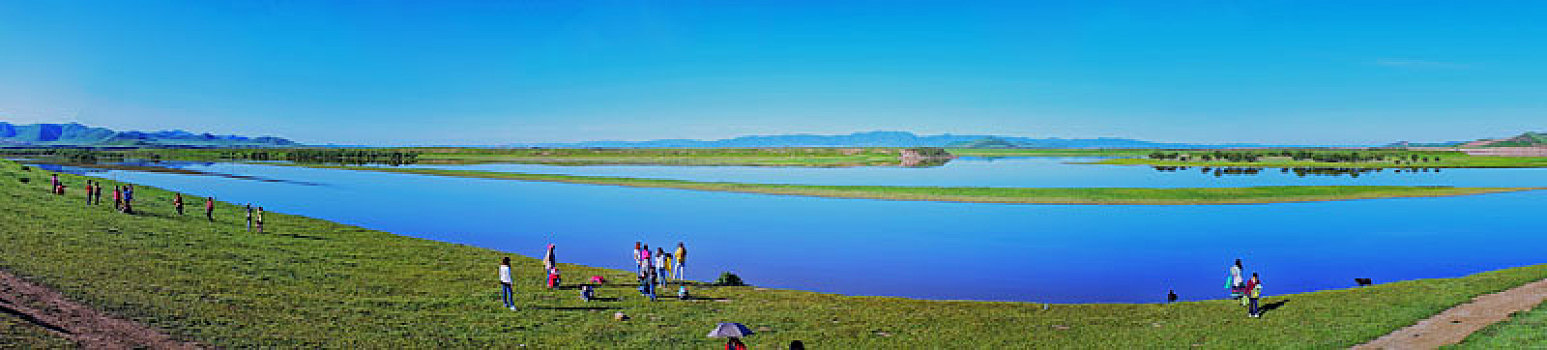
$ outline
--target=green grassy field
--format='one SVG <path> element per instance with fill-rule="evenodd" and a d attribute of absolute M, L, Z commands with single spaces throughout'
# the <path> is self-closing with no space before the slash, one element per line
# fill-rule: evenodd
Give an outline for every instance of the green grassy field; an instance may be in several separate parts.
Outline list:
<path fill-rule="evenodd" d="M 1531 310 L 1513 315 L 1509 320 L 1489 326 L 1468 337 L 1460 344 L 1450 347 L 1456 349 L 1512 349 L 1547 348 L 1547 303 L 1543 303 Z"/>
<path fill-rule="evenodd" d="M 856 148 L 750 148 L 732 149 L 728 148 L 706 149 L 483 149 L 461 148 L 415 148 L 421 153 L 419 162 L 432 163 L 533 163 L 563 165 L 590 165 L 613 164 L 782 166 L 809 166 L 830 167 L 853 166 L 900 166 L 898 148 Z"/>
<path fill-rule="evenodd" d="M 979 149 L 947 148 L 949 152 L 956 156 L 975 157 L 1143 157 L 1154 151 L 1152 150 L 1126 149 Z"/>
<path fill-rule="evenodd" d="M 170 191 L 138 187 L 139 216 L 114 213 L 108 205 L 86 208 L 80 195 L 82 177 L 61 176 L 72 187 L 66 197 L 47 194 L 47 174 L 0 160 L 0 227 L 7 228 L 0 249 L 0 268 L 61 290 L 64 294 L 105 311 L 165 329 L 179 337 L 226 347 L 427 348 L 512 348 L 524 345 L 542 348 L 711 348 L 721 343 L 703 336 L 716 322 L 741 322 L 763 331 L 747 340 L 753 348 L 779 348 L 797 338 L 816 348 L 1087 348 L 1270 347 L 1293 348 L 1338 348 L 1369 340 L 1485 293 L 1495 292 L 1547 277 L 1547 265 L 1512 268 L 1458 278 L 1406 281 L 1352 289 L 1268 296 L 1263 304 L 1283 303 L 1261 319 L 1249 319 L 1234 301 L 1134 304 L 1045 305 L 1033 303 L 930 301 L 880 297 L 853 297 L 790 290 L 696 286 L 694 293 L 711 300 L 647 302 L 632 289 L 628 272 L 562 264 L 567 280 L 602 274 L 616 283 L 599 289 L 599 296 L 613 300 L 586 303 L 577 299 L 575 290 L 543 290 L 537 260 L 494 250 L 430 241 L 281 213 L 268 213 L 269 234 L 245 233 L 236 206 L 224 203 L 217 208 L 218 222 L 209 224 L 199 215 L 178 216 L 169 208 Z M 500 256 L 514 256 L 520 312 L 500 309 L 494 269 Z M 559 247 L 559 256 L 573 249 L 612 249 L 626 253 L 628 242 L 597 242 L 597 246 Z M 612 321 L 612 312 L 624 312 L 634 319 L 624 322 Z M 743 276 L 756 285 L 759 276 Z"/>
<path fill-rule="evenodd" d="M 828 167 L 917 165 L 903 163 L 899 156 L 900 148 L 861 147 L 843 148 L 724 148 L 702 149 L 525 149 L 442 147 L 412 147 L 406 148 L 330 149 L 306 148 L 200 149 L 151 149 L 98 151 L 94 152 L 22 149 L 0 150 L 4 154 L 27 156 L 43 153 L 90 153 L 101 159 L 112 160 L 127 158 L 177 160 L 286 160 L 290 154 L 301 152 L 327 152 L 398 153 L 413 154 L 414 162 L 440 164 L 519 163 L 562 165 L 607 165 L 794 166 Z"/>
<path fill-rule="evenodd" d="M 622 186 L 823 197 L 892 200 L 1032 204 L 1183 205 L 1248 204 L 1415 197 L 1455 196 L 1533 190 L 1537 188 L 1435 187 L 1429 186 L 1277 186 L 1230 188 L 1008 188 L 972 187 L 841 186 L 702 182 L 679 180 L 584 176 L 412 168 L 326 166 L 318 165 L 296 165 L 309 167 L 444 176 Z"/>

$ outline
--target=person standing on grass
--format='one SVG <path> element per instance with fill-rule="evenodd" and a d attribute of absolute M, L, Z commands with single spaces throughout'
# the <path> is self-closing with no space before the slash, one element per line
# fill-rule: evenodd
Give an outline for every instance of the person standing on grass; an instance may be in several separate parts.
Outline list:
<path fill-rule="evenodd" d="M 122 211 L 123 205 L 122 195 L 122 191 L 120 187 L 116 186 L 113 192 L 113 198 L 115 202 L 115 210 Z"/>
<path fill-rule="evenodd" d="M 654 271 L 656 276 L 655 280 L 661 286 L 665 286 L 666 280 L 666 254 L 663 248 L 657 248 L 653 263 L 656 267 Z"/>
<path fill-rule="evenodd" d="M 636 265 L 636 270 L 638 270 L 638 267 L 642 266 L 640 259 L 641 242 L 636 241 L 634 250 L 633 251 L 633 259 Z"/>
<path fill-rule="evenodd" d="M 184 215 L 184 200 L 180 193 L 176 193 L 174 199 L 174 205 L 175 209 L 179 216 Z"/>
<path fill-rule="evenodd" d="M 213 211 L 215 207 L 214 204 L 214 198 L 213 196 L 207 197 L 205 206 L 207 219 L 209 222 L 213 222 Z"/>
<path fill-rule="evenodd" d="M 1230 295 L 1234 298 L 1239 299 L 1245 307 L 1246 301 L 1244 298 L 1245 286 L 1245 280 L 1242 275 L 1243 273 L 1243 267 L 1240 259 L 1236 259 L 1235 264 L 1229 267 L 1228 271 L 1226 288 L 1230 291 Z"/>
<path fill-rule="evenodd" d="M 258 233 L 264 233 L 264 223 L 263 214 L 264 212 L 263 207 L 259 206 L 256 210 L 255 220 L 256 228 Z"/>
<path fill-rule="evenodd" d="M 652 267 L 651 254 L 648 244 L 643 244 L 640 249 L 638 258 L 641 270 L 647 272 L 651 272 Z"/>
<path fill-rule="evenodd" d="M 642 254 L 639 275 L 641 293 L 646 296 L 652 301 L 656 299 L 653 261 L 649 256 L 648 245 L 643 245 L 641 252 Z"/>
<path fill-rule="evenodd" d="M 675 267 L 674 271 L 677 280 L 685 280 L 685 260 L 686 250 L 683 243 L 680 241 L 673 255 L 674 257 Z"/>
<path fill-rule="evenodd" d="M 126 185 L 124 192 L 124 207 L 123 212 L 127 214 L 134 214 L 132 205 L 133 201 L 133 189 L 132 185 Z"/>
<path fill-rule="evenodd" d="M 91 205 L 91 201 L 92 185 L 91 181 L 88 180 L 85 185 L 85 197 L 86 205 Z"/>
<path fill-rule="evenodd" d="M 648 269 L 643 273 L 644 275 L 643 281 L 646 294 L 651 302 L 657 300 L 657 289 L 655 283 L 657 277 L 654 272 Z M 646 263 L 649 264 L 648 260 Z"/>
<path fill-rule="evenodd" d="M 543 261 L 545 271 L 556 269 L 556 258 L 555 251 L 556 247 L 553 243 L 548 244 L 542 261 Z"/>
<path fill-rule="evenodd" d="M 92 194 L 93 200 L 94 205 L 100 205 L 102 193 L 102 185 L 99 181 L 94 188 L 94 193 Z"/>
<path fill-rule="evenodd" d="M 51 174 L 51 181 L 50 188 L 54 189 L 57 195 L 57 190 L 60 184 L 60 181 L 56 172 L 55 174 Z"/>
<path fill-rule="evenodd" d="M 502 299 L 504 306 L 512 311 L 518 311 L 513 300 L 513 293 L 512 288 L 513 280 L 511 274 L 510 258 L 504 256 L 498 270 L 499 278 L 502 289 Z"/>
<path fill-rule="evenodd" d="M 253 226 L 253 208 L 251 203 L 245 204 L 245 210 L 246 230 L 251 233 Z"/>
<path fill-rule="evenodd" d="M 663 260 L 664 264 L 662 266 L 666 273 L 661 276 L 662 280 L 669 284 L 672 280 L 672 276 L 674 264 L 674 254 L 666 252 L 662 252 Z"/>
<path fill-rule="evenodd" d="M 1249 300 L 1249 317 L 1260 318 L 1261 314 L 1258 305 L 1259 300 L 1261 296 L 1262 285 L 1257 273 L 1253 273 L 1250 280 L 1246 283 L 1247 297 Z"/>

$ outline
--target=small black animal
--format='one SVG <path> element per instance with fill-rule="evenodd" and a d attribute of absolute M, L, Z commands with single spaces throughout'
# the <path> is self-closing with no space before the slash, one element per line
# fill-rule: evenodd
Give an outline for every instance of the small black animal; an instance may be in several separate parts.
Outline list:
<path fill-rule="evenodd" d="M 1369 278 L 1354 278 L 1355 282 L 1361 287 L 1366 286 L 1368 286 L 1372 284 L 1372 280 Z"/>
<path fill-rule="evenodd" d="M 1177 301 L 1178 297 L 1174 290 L 1170 290 L 1168 293 L 1167 298 L 1167 303 L 1171 303 Z"/>

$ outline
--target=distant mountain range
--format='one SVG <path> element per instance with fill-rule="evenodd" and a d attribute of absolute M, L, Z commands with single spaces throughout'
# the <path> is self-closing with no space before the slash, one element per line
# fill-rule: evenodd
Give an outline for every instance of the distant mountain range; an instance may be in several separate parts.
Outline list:
<path fill-rule="evenodd" d="M 105 128 L 87 126 L 75 123 L 63 124 L 39 124 L 15 125 L 5 122 L 0 122 L 0 146 L 150 146 L 173 147 L 258 147 L 297 146 L 301 144 L 283 138 L 267 136 L 251 137 L 232 135 L 215 135 L 207 133 L 197 134 L 180 130 L 173 130 L 152 132 L 130 131 L 116 131 Z"/>
<path fill-rule="evenodd" d="M 1092 138 L 1074 139 L 1052 138 L 1035 138 L 987 135 L 916 135 L 910 132 L 892 131 L 872 131 L 840 135 L 817 135 L 803 134 L 746 136 L 716 140 L 670 139 L 643 141 L 594 141 L 569 143 L 517 144 L 509 145 L 515 147 L 579 148 L 748 148 L 771 147 L 964 147 L 987 148 L 1049 148 L 1068 149 L 1093 148 L 1189 148 L 1259 147 L 1263 145 L 1239 144 L 1216 145 L 1155 142 L 1120 138 Z"/>

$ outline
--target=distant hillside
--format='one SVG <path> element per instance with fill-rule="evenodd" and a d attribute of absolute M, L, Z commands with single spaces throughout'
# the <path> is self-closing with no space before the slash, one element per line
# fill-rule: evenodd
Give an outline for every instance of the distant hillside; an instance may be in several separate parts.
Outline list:
<path fill-rule="evenodd" d="M 180 130 L 175 130 L 152 132 L 128 131 L 120 132 L 105 128 L 87 126 L 75 123 L 63 124 L 41 124 L 15 125 L 5 122 L 0 122 L 0 146 L 178 146 L 201 147 L 252 147 L 297 146 L 298 143 L 282 138 L 268 136 L 258 137 L 251 137 L 232 135 L 214 135 L 207 133 L 196 134 Z"/>
<path fill-rule="evenodd" d="M 947 147 L 960 148 L 991 149 L 989 148 L 1018 148 L 1017 144 L 995 137 L 989 137 L 967 142 L 957 142 L 946 145 Z"/>
<path fill-rule="evenodd" d="M 771 147 L 958 147 L 978 144 L 1000 148 L 1054 148 L 1067 149 L 1090 148 L 1212 148 L 1257 146 L 1253 145 L 1211 145 L 1164 143 L 1117 138 L 1071 139 L 1049 138 L 1033 138 L 987 135 L 957 135 L 947 134 L 922 136 L 907 132 L 891 131 L 874 131 L 840 135 L 812 135 L 808 134 L 747 136 L 717 140 L 670 139 L 646 141 L 596 141 L 572 143 L 523 144 L 510 145 L 518 147 L 583 148 L 591 147 L 604 148 L 748 148 Z"/>
<path fill-rule="evenodd" d="M 1524 134 L 1509 138 L 1497 140 L 1484 146 L 1485 147 L 1520 147 L 1543 146 L 1547 146 L 1547 133 L 1527 132 Z"/>

